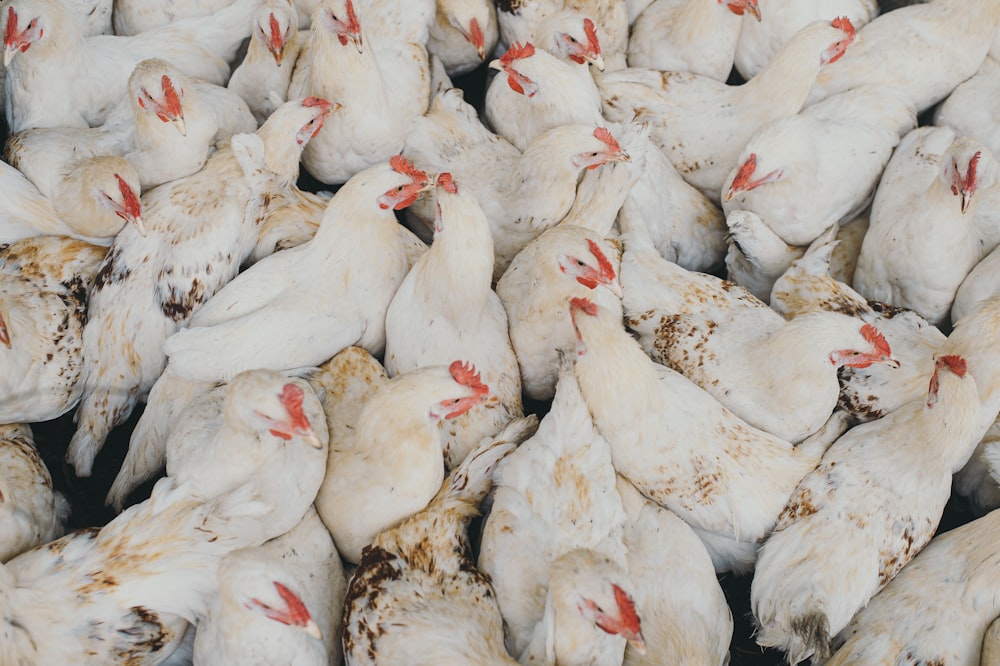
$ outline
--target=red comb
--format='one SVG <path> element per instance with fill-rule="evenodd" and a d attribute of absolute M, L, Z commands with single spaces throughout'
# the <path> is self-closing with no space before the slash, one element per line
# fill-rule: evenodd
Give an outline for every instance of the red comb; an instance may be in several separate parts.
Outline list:
<path fill-rule="evenodd" d="M 855 28 L 849 18 L 845 16 L 834 18 L 831 23 L 832 27 L 839 29 L 847 33 L 852 39 L 856 32 Z"/>
<path fill-rule="evenodd" d="M 470 22 L 470 40 L 473 45 L 478 48 L 483 48 L 485 41 L 484 35 L 480 27 L 477 19 L 473 18 Z"/>
<path fill-rule="evenodd" d="M 163 109 L 173 118 L 179 118 L 183 116 L 180 98 L 177 91 L 174 86 L 172 81 L 168 75 L 164 74 L 161 78 L 161 86 L 164 97 Z"/>
<path fill-rule="evenodd" d="M 8 21 L 4 31 L 4 45 L 8 47 L 13 46 L 19 34 L 17 28 L 18 17 L 14 7 L 10 6 L 8 8 Z"/>
<path fill-rule="evenodd" d="M 447 172 L 444 172 L 438 175 L 437 184 L 438 186 L 453 194 L 457 193 L 457 187 L 451 174 Z"/>
<path fill-rule="evenodd" d="M 132 188 L 128 184 L 119 174 L 115 173 L 114 175 L 118 183 L 119 189 L 122 196 L 123 203 L 123 207 L 127 213 L 135 219 L 141 217 L 141 204 L 139 199 Z"/>
<path fill-rule="evenodd" d="M 461 385 L 467 386 L 471 389 L 478 395 L 485 395 L 489 390 L 487 386 L 481 381 L 480 376 L 473 365 L 456 360 L 451 363 L 449 367 L 449 371 L 454 380 Z"/>
<path fill-rule="evenodd" d="M 861 333 L 866 341 L 873 345 L 877 353 L 884 356 L 891 356 L 891 349 L 889 344 L 881 332 L 876 327 L 866 323 L 861 328 Z"/>
<path fill-rule="evenodd" d="M 269 15 L 269 25 L 270 33 L 268 42 L 270 50 L 277 52 L 283 47 L 283 37 L 278 20 L 272 11 Z"/>
<path fill-rule="evenodd" d="M 946 355 L 938 357 L 935 364 L 938 368 L 946 364 L 950 370 L 956 375 L 960 377 L 964 377 L 967 370 L 967 363 L 963 356 L 955 355 Z"/>
<path fill-rule="evenodd" d="M 977 166 L 981 156 L 981 151 L 977 151 L 970 160 L 964 186 L 967 191 L 974 191 L 976 188 Z"/>
<path fill-rule="evenodd" d="M 279 594 L 286 603 L 288 607 L 288 616 L 292 624 L 299 626 L 304 626 L 311 620 L 311 616 L 306 606 L 298 596 L 281 583 L 274 581 L 274 585 Z"/>
<path fill-rule="evenodd" d="M 584 18 L 584 30 L 588 40 L 587 47 L 587 52 L 596 57 L 601 54 L 601 49 L 594 22 L 589 18 Z"/>
<path fill-rule="evenodd" d="M 313 107 L 317 106 L 325 108 L 332 107 L 332 103 L 327 100 L 323 98 L 314 96 L 304 98 L 302 102 L 302 106 L 307 107 Z"/>
<path fill-rule="evenodd" d="M 397 154 L 390 158 L 390 165 L 392 169 L 401 174 L 410 176 L 413 182 L 426 182 L 428 177 L 425 171 L 417 169 L 411 161 L 401 154 Z"/>
<path fill-rule="evenodd" d="M 599 127 L 594 130 L 593 135 L 607 145 L 610 151 L 617 153 L 617 152 L 621 152 L 621 148 L 619 144 L 607 128 Z"/>
<path fill-rule="evenodd" d="M 626 591 L 615 584 L 612 585 L 616 602 L 620 612 L 620 624 L 623 629 L 638 635 L 641 631 L 640 620 L 633 601 Z"/>
<path fill-rule="evenodd" d="M 575 297 L 570 300 L 571 310 L 581 310 L 587 314 L 593 316 L 597 316 L 597 307 L 593 302 L 588 299 L 579 297 Z"/>
<path fill-rule="evenodd" d="M 501 65 L 505 67 L 511 64 L 514 60 L 521 59 L 533 56 L 535 52 L 535 48 L 533 44 L 529 42 L 522 44 L 515 42 L 500 59 Z"/>
<path fill-rule="evenodd" d="M 302 408 L 304 395 L 303 390 L 295 384 L 289 383 L 284 385 L 282 392 L 279 397 L 282 404 L 285 408 L 290 418 L 289 424 L 297 431 L 305 432 L 311 429 L 311 425 Z"/>
<path fill-rule="evenodd" d="M 602 251 L 598 243 L 588 238 L 586 239 L 591 252 L 597 260 L 600 274 L 605 279 L 609 282 L 613 281 L 616 276 L 614 269 L 610 262 Z"/>

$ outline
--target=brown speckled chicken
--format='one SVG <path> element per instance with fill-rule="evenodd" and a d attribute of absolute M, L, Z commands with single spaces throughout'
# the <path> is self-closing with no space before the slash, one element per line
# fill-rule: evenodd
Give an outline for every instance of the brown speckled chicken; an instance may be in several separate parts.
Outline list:
<path fill-rule="evenodd" d="M 497 462 L 534 432 L 535 419 L 530 417 L 512 421 L 497 438 L 483 442 L 444 482 L 437 495 L 426 509 L 380 534 L 366 550 L 350 582 L 344 616 L 344 647 L 346 663 L 352 666 L 370 665 L 445 666 L 514 666 L 518 662 L 509 656 L 504 645 L 503 622 L 489 579 L 473 566 L 467 532 L 469 521 L 478 513 L 478 506 L 490 488 L 490 477 Z"/>

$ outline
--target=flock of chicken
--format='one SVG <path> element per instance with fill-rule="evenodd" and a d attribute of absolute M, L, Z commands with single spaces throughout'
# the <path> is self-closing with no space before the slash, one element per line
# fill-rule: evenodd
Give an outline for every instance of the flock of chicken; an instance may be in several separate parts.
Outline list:
<path fill-rule="evenodd" d="M 0 666 L 71 664 L 378 664 L 720 665 L 728 663 L 734 621 L 716 575 L 749 574 L 757 643 L 784 651 L 789 664 L 1000 664 L 1000 486 L 1000 0 L 937 0 L 890 9 L 868 0 L 176 0 L 6 0 L 0 5 L 7 140 L 0 187 L 0 481 Z M 30 425 L 76 412 L 66 460 L 82 478 L 93 474 L 98 451 L 141 401 L 145 406 L 106 502 L 120 512 L 109 524 L 63 535 L 70 510 L 34 447 Z M 932 540 L 953 489 L 983 516 Z M 477 110 L 450 79 L 486 64 L 496 71 Z M 123 509 L 133 490 L 165 471 L 147 499 Z M 299 190 L 299 165 L 335 192 Z M 734 66 L 746 83 L 726 84 Z"/>

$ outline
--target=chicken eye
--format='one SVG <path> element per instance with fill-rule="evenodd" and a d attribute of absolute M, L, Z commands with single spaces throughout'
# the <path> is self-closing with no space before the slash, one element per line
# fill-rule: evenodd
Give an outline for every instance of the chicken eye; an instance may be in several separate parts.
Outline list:
<path fill-rule="evenodd" d="M 585 264 L 582 260 L 576 259 L 576 263 L 580 266 L 582 267 L 586 265 Z"/>

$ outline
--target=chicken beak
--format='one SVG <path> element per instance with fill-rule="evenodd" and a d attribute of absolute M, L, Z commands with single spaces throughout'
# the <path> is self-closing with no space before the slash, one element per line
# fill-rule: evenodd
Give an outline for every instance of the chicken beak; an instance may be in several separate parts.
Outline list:
<path fill-rule="evenodd" d="M 598 55 L 590 61 L 599 71 L 603 72 L 605 69 L 605 62 L 602 55 Z"/>
<path fill-rule="evenodd" d="M 307 624 L 303 626 L 303 631 L 308 635 L 318 640 L 322 640 L 323 638 L 322 632 L 319 626 L 311 617 Z"/>
<path fill-rule="evenodd" d="M 175 128 L 182 136 L 186 137 L 186 123 L 183 115 L 181 115 L 171 121 Z"/>
<path fill-rule="evenodd" d="M 323 448 L 323 444 L 313 428 L 309 428 L 307 432 L 299 433 L 299 434 L 309 445 L 318 450 Z M 316 636 L 319 638 L 322 636 Z"/>
<path fill-rule="evenodd" d="M 146 237 L 147 231 L 141 216 L 136 216 L 130 220 L 136 230 L 142 237 Z"/>
<path fill-rule="evenodd" d="M 3 63 L 4 67 L 8 67 L 10 62 L 17 53 L 19 49 L 16 45 L 12 45 L 8 46 L 5 46 L 3 56 Z"/>
<path fill-rule="evenodd" d="M 961 195 L 961 212 L 964 216 L 968 209 L 971 205 L 973 196 L 973 192 L 968 191 L 963 189 L 960 193 Z"/>
<path fill-rule="evenodd" d="M 745 6 L 745 11 L 751 15 L 757 22 L 761 22 L 761 13 L 759 7 L 756 2 L 748 2 Z"/>
<path fill-rule="evenodd" d="M 489 68 L 499 71 L 503 71 L 503 67 L 499 59 L 493 59 L 488 65 Z"/>
<path fill-rule="evenodd" d="M 881 360 L 884 364 L 891 368 L 898 369 L 901 365 L 899 361 L 891 357 L 883 357 Z"/>
<path fill-rule="evenodd" d="M 734 189 L 733 188 L 729 188 L 726 193 L 724 197 L 724 199 L 727 203 L 729 201 L 734 197 L 736 193 Z"/>
<path fill-rule="evenodd" d="M 628 643 L 641 655 L 645 655 L 647 650 L 644 638 L 640 632 L 636 634 L 630 634 L 625 636 Z"/>
<path fill-rule="evenodd" d="M 621 286 L 619 282 L 616 280 L 603 284 L 607 289 L 618 298 L 621 299 L 623 298 L 623 294 Z"/>

